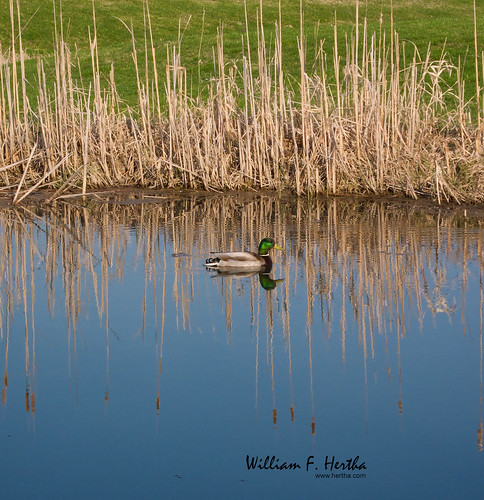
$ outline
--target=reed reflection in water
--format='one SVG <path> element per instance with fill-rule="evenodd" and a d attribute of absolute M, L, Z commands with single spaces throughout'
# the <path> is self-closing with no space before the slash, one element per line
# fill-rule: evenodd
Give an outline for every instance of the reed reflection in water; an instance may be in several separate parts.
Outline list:
<path fill-rule="evenodd" d="M 32 205 L 0 210 L 0 310 L 1 360 L 4 366 L 2 394 L 3 421 L 9 424 L 20 415 L 19 396 L 22 391 L 22 411 L 31 417 L 26 427 L 35 434 L 41 415 L 62 419 L 58 398 L 75 413 L 98 412 L 101 401 L 111 427 L 118 414 L 130 415 L 132 404 L 145 427 L 136 431 L 143 442 L 161 434 L 164 442 L 176 439 L 164 433 L 195 435 L 195 450 L 178 450 L 180 468 L 195 467 L 186 464 L 187 454 L 202 456 L 207 443 L 199 438 L 198 426 L 210 433 L 210 449 L 235 455 L 227 474 L 237 477 L 246 475 L 245 453 L 274 454 L 274 446 L 294 460 L 308 455 L 340 453 L 378 457 L 395 431 L 395 422 L 405 422 L 404 440 L 424 446 L 421 461 L 435 455 L 435 433 L 421 424 L 434 404 L 436 418 L 444 407 L 447 416 L 458 428 L 456 449 L 483 450 L 482 385 L 483 230 L 480 217 L 466 216 L 463 209 L 446 211 L 408 203 L 323 199 L 307 200 L 250 195 L 177 197 L 162 193 L 129 201 L 116 197 L 79 205 L 61 202 L 49 208 Z M 272 273 L 225 274 L 203 268 L 210 251 L 255 249 L 263 236 L 272 236 L 286 251 L 275 253 Z M 104 434 L 94 422 L 79 431 L 80 440 Z M 305 478 L 303 488 L 321 488 Z M 125 429 L 118 421 L 114 426 L 121 435 Z M 163 454 L 165 468 L 174 467 Z M 481 457 L 464 465 L 473 468 Z M 396 471 L 380 465 L 381 471 Z M 148 489 L 155 474 L 145 484 Z"/>

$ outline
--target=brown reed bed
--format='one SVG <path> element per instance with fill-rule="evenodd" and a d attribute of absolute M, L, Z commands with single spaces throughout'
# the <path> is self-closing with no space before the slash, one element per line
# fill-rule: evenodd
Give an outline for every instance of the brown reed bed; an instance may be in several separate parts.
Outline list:
<path fill-rule="evenodd" d="M 405 195 L 414 198 L 427 195 L 441 202 L 484 202 L 484 125 L 479 77 L 484 71 L 484 55 L 475 50 L 477 94 L 466 101 L 460 61 L 455 67 L 445 58 L 445 50 L 437 61 L 415 49 L 409 57 L 409 44 L 401 41 L 396 31 L 369 33 L 365 20 L 356 19 L 357 29 L 342 48 L 338 43 L 338 24 L 335 18 L 331 53 L 324 52 L 322 41 L 310 73 L 308 69 L 302 12 L 298 43 L 301 72 L 298 81 L 289 80 L 284 73 L 281 22 L 276 20 L 272 44 L 266 42 L 261 14 L 258 18 L 257 40 L 250 39 L 248 27 L 238 62 L 225 60 L 223 34 L 219 36 L 213 62 L 217 73 L 198 96 L 191 95 L 180 44 L 167 48 L 166 74 L 158 70 L 148 5 L 144 41 L 140 48 L 132 29 L 134 74 L 138 91 L 138 107 L 125 107 L 117 91 L 114 67 L 105 86 L 99 69 L 95 17 L 89 39 L 94 78 L 82 87 L 72 74 L 71 68 L 79 64 L 73 51 L 64 40 L 62 12 L 57 21 L 54 52 L 55 72 L 53 88 L 49 88 L 43 59 L 37 60 L 36 102 L 30 102 L 27 93 L 18 4 L 11 0 L 12 38 L 8 60 L 0 65 L 0 187 L 12 193 L 15 204 L 40 188 L 54 189 L 50 200 L 68 191 L 85 193 L 90 189 L 125 186 L 214 190 L 287 190 L 300 195 L 360 193 Z"/>

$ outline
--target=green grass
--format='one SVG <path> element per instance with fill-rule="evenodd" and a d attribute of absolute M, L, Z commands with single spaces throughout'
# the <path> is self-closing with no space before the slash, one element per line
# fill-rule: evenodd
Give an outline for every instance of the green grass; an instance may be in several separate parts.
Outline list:
<path fill-rule="evenodd" d="M 177 43 L 180 28 L 183 33 L 182 44 L 182 63 L 186 68 L 195 93 L 204 82 L 213 75 L 212 49 L 216 44 L 217 31 L 223 27 L 225 56 L 227 61 L 238 60 L 242 57 L 242 38 L 245 33 L 244 2 L 240 0 L 224 1 L 212 1 L 208 0 L 167 2 L 163 0 L 151 0 L 149 4 L 154 42 L 157 51 L 158 71 L 164 76 L 166 61 L 166 46 Z M 430 43 L 433 57 L 440 58 L 444 46 L 451 62 L 457 65 L 459 58 L 464 66 L 468 97 L 475 93 L 473 9 L 471 1 L 444 0 L 439 2 L 435 1 L 402 0 L 394 4 L 394 28 L 398 31 L 401 40 L 408 40 L 409 56 L 413 51 L 413 43 L 423 55 Z M 132 59 L 132 42 L 130 34 L 123 23 L 133 26 L 139 52 L 139 61 L 143 63 L 144 31 L 143 1 L 139 0 L 124 0 L 120 2 L 109 0 L 95 0 L 95 8 L 101 73 L 107 78 L 113 63 L 119 95 L 129 104 L 135 104 L 137 96 L 135 74 Z M 309 70 L 319 41 L 323 39 L 326 52 L 330 55 L 333 47 L 333 28 L 336 15 L 342 44 L 345 37 L 355 33 L 355 19 L 356 4 L 355 0 L 325 1 L 304 0 L 303 5 L 308 64 Z M 54 73 L 53 47 L 54 43 L 54 14 L 52 0 L 19 0 L 21 17 L 23 47 L 29 58 L 27 62 L 27 78 L 29 82 L 36 79 L 36 56 L 42 56 L 48 72 Z M 64 37 L 72 51 L 78 54 L 84 85 L 92 75 L 88 28 L 93 32 L 92 4 L 88 1 L 64 0 L 62 4 Z M 283 59 L 285 74 L 298 75 L 300 71 L 297 44 L 300 28 L 299 1 L 282 1 Z M 366 16 L 370 32 L 384 30 L 390 34 L 391 9 L 387 0 L 368 0 L 359 3 L 360 28 Z M 0 8 L 0 39 L 3 56 L 7 56 L 12 42 L 8 1 L 2 1 Z M 274 24 L 278 19 L 278 1 L 264 0 L 263 5 L 265 36 L 269 46 L 275 30 Z M 256 46 L 256 17 L 260 5 L 258 1 L 247 0 L 247 8 L 252 47 Z M 483 50 L 484 34 L 479 37 L 479 51 Z M 60 9 L 59 2 L 55 1 L 58 26 Z M 477 13 L 482 16 L 484 5 Z"/>

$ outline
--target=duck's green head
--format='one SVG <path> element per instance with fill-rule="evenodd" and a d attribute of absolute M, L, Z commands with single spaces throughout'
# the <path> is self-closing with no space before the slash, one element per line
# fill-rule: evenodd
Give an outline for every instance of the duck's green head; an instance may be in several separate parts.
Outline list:
<path fill-rule="evenodd" d="M 270 250 L 274 248 L 277 249 L 282 250 L 282 248 L 276 244 L 274 240 L 271 238 L 264 238 L 260 243 L 258 251 L 259 255 L 267 255 Z"/>

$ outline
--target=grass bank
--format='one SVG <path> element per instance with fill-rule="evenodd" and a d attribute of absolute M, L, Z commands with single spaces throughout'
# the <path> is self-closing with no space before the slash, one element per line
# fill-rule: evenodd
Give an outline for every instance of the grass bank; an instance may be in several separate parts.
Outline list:
<path fill-rule="evenodd" d="M 45 187 L 54 188 L 53 199 L 67 190 L 131 185 L 162 188 L 290 190 L 300 195 L 351 193 L 400 193 L 410 197 L 429 196 L 441 201 L 484 202 L 482 87 L 484 54 L 474 31 L 474 5 L 466 5 L 466 51 L 452 40 L 429 46 L 403 39 L 398 30 L 398 12 L 373 2 L 342 3 L 349 11 L 340 19 L 333 5 L 330 23 L 308 23 L 305 4 L 289 7 L 290 17 L 275 2 L 230 4 L 232 21 L 217 24 L 209 60 L 205 44 L 214 34 L 213 18 L 203 8 L 199 18 L 198 42 L 189 39 L 190 6 L 176 23 L 175 36 L 161 43 L 156 31 L 160 22 L 151 5 L 142 1 L 140 19 L 132 22 L 124 15 L 117 16 L 111 43 L 99 28 L 98 9 L 91 10 L 87 48 L 82 47 L 60 4 L 53 3 L 52 51 L 39 45 L 37 58 L 28 53 L 22 1 L 9 0 L 10 40 L 0 65 L 0 183 L 18 203 L 34 190 Z M 120 82 L 115 62 L 105 65 L 115 53 L 122 68 Z M 367 15 L 379 7 L 382 14 L 376 24 Z M 212 7 L 210 2 L 193 2 L 192 8 Z M 123 89 L 134 88 L 133 97 L 123 98 Z M 308 10 L 313 21 L 315 2 L 309 2 Z M 425 19 L 431 6 L 428 2 L 423 10 Z"/>

